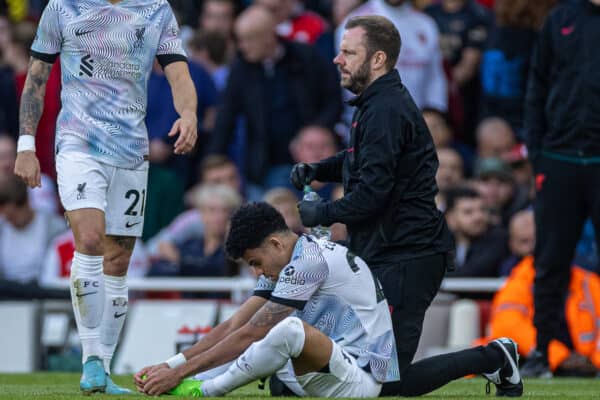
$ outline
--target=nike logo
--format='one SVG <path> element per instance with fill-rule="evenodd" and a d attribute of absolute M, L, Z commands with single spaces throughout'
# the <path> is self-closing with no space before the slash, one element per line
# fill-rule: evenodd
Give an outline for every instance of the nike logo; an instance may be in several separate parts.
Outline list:
<path fill-rule="evenodd" d="M 129 221 L 127 222 L 126 222 L 125 226 L 126 228 L 130 228 L 137 225 L 141 223 L 142 222 L 130 223 Z"/>
<path fill-rule="evenodd" d="M 127 313 L 125 312 L 121 313 L 115 312 L 114 314 L 114 318 L 117 319 L 125 315 Z"/>
<path fill-rule="evenodd" d="M 517 363 L 518 363 L 518 351 L 516 354 L 517 360 L 514 359 L 505 346 L 499 346 L 504 353 L 507 357 L 511 367 L 512 371 L 512 376 L 505 378 L 512 384 L 518 384 L 521 380 L 521 378 Z M 506 343 L 512 343 L 508 340 L 504 338 L 501 338 L 497 340 Z"/>
<path fill-rule="evenodd" d="M 75 30 L 75 34 L 77 37 L 88 34 L 94 31 L 92 30 Z"/>
<path fill-rule="evenodd" d="M 575 27 L 574 25 L 570 25 L 572 26 L 564 27 L 561 29 L 561 33 L 563 36 L 567 36 L 571 34 L 574 31 Z"/>
<path fill-rule="evenodd" d="M 76 294 L 76 297 L 82 297 L 98 293 L 98 291 L 93 291 L 95 292 L 80 293 L 82 294 Z"/>

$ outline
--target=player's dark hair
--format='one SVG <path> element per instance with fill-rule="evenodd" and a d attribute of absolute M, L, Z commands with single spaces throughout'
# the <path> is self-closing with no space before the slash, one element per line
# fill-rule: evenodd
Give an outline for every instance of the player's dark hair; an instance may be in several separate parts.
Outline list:
<path fill-rule="evenodd" d="M 226 251 L 231 258 L 238 259 L 242 257 L 246 250 L 258 248 L 269 236 L 275 233 L 289 231 L 284 219 L 280 213 L 272 206 L 264 202 L 253 202 L 242 206 L 236 211 L 231 220 L 231 226 L 226 243 Z"/>
<path fill-rule="evenodd" d="M 399 32 L 391 21 L 385 17 L 372 15 L 360 16 L 350 18 L 344 27 L 346 30 L 359 27 L 365 30 L 365 44 L 368 59 L 377 51 L 382 51 L 387 55 L 386 66 L 388 71 L 392 70 L 395 66 L 400 53 L 401 43 L 401 38 Z"/>
<path fill-rule="evenodd" d="M 481 197 L 479 193 L 474 189 L 470 187 L 462 186 L 458 186 L 460 187 L 453 188 L 449 190 L 445 193 L 446 197 L 446 212 L 451 212 L 456 206 L 460 200 L 465 199 L 472 199 Z"/>
<path fill-rule="evenodd" d="M 0 205 L 13 204 L 19 207 L 24 206 L 28 201 L 28 197 L 27 186 L 20 178 L 12 174 L 10 174 L 0 178 Z"/>

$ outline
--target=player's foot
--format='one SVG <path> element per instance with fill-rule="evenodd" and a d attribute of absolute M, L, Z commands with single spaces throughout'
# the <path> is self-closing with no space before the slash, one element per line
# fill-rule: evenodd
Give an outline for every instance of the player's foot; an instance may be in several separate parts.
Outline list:
<path fill-rule="evenodd" d="M 107 382 L 102 360 L 96 356 L 89 356 L 83 366 L 83 371 L 80 382 L 80 389 L 85 394 L 89 394 L 97 392 L 104 392 L 106 388 Z"/>
<path fill-rule="evenodd" d="M 112 381 L 111 377 L 107 373 L 106 378 L 106 384 L 105 393 L 111 395 L 124 395 L 135 394 L 132 390 L 118 386 L 117 384 Z"/>
<path fill-rule="evenodd" d="M 519 361 L 518 346 L 511 338 L 500 338 L 491 342 L 488 346 L 492 346 L 500 350 L 504 355 L 505 362 L 503 366 L 493 373 L 482 375 L 489 381 L 485 391 L 489 394 L 489 386 L 492 382 L 496 387 L 496 396 L 517 397 L 522 396 L 523 390 L 523 385 L 518 365 Z"/>
<path fill-rule="evenodd" d="M 203 393 L 201 389 L 202 381 L 198 380 L 190 379 L 189 378 L 184 380 L 177 386 L 167 393 L 169 394 L 179 396 L 204 397 Z"/>
<path fill-rule="evenodd" d="M 551 378 L 553 375 L 549 368 L 548 362 L 547 361 L 543 354 L 536 350 L 531 353 L 527 358 L 527 361 L 523 365 L 520 372 L 523 377 L 532 378 Z"/>

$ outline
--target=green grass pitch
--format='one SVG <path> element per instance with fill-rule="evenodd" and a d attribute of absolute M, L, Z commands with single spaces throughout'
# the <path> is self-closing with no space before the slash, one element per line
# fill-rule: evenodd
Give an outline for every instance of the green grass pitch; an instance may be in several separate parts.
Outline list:
<path fill-rule="evenodd" d="M 78 386 L 79 374 L 51 373 L 37 373 L 35 374 L 8 374 L 0 375 L 0 400 L 27 399 L 43 399 L 47 400 L 70 399 L 90 399 L 90 397 L 79 394 Z M 526 380 L 525 385 L 524 399 L 600 399 L 600 379 L 562 379 L 558 378 L 550 380 Z M 493 398 L 493 393 L 489 396 L 485 396 L 485 384 L 482 378 L 459 380 L 426 396 L 430 399 L 466 399 Z M 234 392 L 228 397 L 239 399 L 257 399 L 263 397 L 268 397 L 268 391 L 262 391 L 257 388 L 257 384 L 251 384 Z M 116 382 L 127 387 L 133 388 L 131 376 L 120 376 L 115 378 Z M 131 399 L 133 396 L 109 396 L 96 394 L 91 398 L 122 399 Z"/>

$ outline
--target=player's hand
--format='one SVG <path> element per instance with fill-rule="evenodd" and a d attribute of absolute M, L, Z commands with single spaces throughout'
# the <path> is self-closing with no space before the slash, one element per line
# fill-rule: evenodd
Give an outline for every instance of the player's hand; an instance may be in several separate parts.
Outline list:
<path fill-rule="evenodd" d="M 34 151 L 22 151 L 17 154 L 14 171 L 15 175 L 19 177 L 31 188 L 37 187 L 41 187 L 41 174 L 39 161 Z"/>
<path fill-rule="evenodd" d="M 148 374 L 142 391 L 147 395 L 156 396 L 163 394 L 177 386 L 181 382 L 182 378 L 179 373 L 179 368 L 168 368 L 166 369 L 162 368 Z"/>
<path fill-rule="evenodd" d="M 299 163 L 294 165 L 290 174 L 290 181 L 298 190 L 302 190 L 305 185 L 309 185 L 315 178 L 317 170 L 316 164 Z"/>
<path fill-rule="evenodd" d="M 143 392 L 143 388 L 146 382 L 148 375 L 162 369 L 168 369 L 170 368 L 167 363 L 164 362 L 162 363 L 142 368 L 139 372 L 134 375 L 134 382 L 139 392 Z"/>
<path fill-rule="evenodd" d="M 316 226 L 320 224 L 327 225 L 324 220 L 325 214 L 326 203 L 323 199 L 318 201 L 302 201 L 298 203 L 298 208 L 303 226 L 308 227 L 312 227 Z"/>
<path fill-rule="evenodd" d="M 186 154 L 192 151 L 196 143 L 197 137 L 197 126 L 198 124 L 196 115 L 193 113 L 185 113 L 178 119 L 174 123 L 172 128 L 168 134 L 169 137 L 173 137 L 179 134 L 179 136 L 174 145 L 174 154 Z"/>

